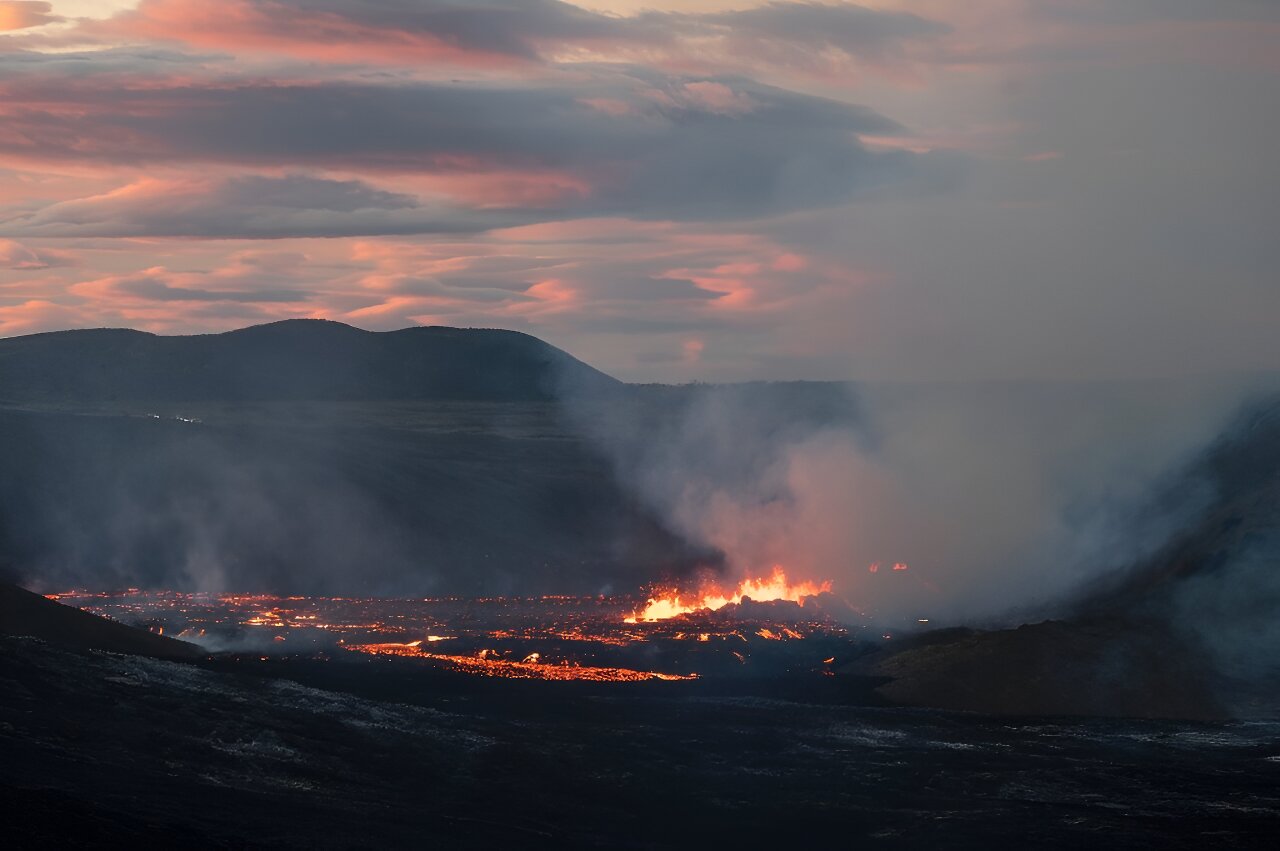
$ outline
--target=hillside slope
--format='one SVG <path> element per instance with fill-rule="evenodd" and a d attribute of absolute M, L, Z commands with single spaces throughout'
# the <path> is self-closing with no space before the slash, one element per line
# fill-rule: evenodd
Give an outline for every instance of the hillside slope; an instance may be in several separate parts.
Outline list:
<path fill-rule="evenodd" d="M 16 586 L 0 582 L 0 634 L 35 637 L 56 645 L 81 649 L 93 649 L 165 659 L 184 660 L 202 658 L 207 654 L 195 645 L 154 634 L 134 627 L 112 621 L 56 602 Z"/>
<path fill-rule="evenodd" d="M 1155 554 L 1125 570 L 1114 571 L 1082 594 L 1067 618 L 1005 630 L 954 630 L 925 634 L 873 654 L 850 669 L 894 678 L 881 692 L 902 704 L 1018 715 L 1073 714 L 1200 718 L 1229 716 L 1274 717 L 1280 714 L 1280 509 L 1280 399 L 1253 406 L 1224 436 L 1169 482 L 1153 510 L 1191 488 L 1210 495 L 1201 509 Z"/>

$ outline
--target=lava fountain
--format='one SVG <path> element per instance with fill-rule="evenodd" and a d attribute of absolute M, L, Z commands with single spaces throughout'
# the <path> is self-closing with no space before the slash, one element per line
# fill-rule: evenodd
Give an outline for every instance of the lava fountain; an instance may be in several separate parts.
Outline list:
<path fill-rule="evenodd" d="M 804 598 L 831 591 L 831 581 L 825 581 L 819 584 L 810 582 L 789 583 L 783 567 L 776 565 L 768 578 L 746 579 L 740 583 L 732 594 L 726 595 L 716 588 L 697 596 L 688 595 L 684 596 L 677 590 L 668 591 L 649 598 L 644 607 L 623 620 L 627 623 L 633 623 L 662 620 L 702 610 L 717 610 L 729 604 L 738 604 L 745 598 L 760 602 L 777 601 L 791 601 L 803 606 Z"/>

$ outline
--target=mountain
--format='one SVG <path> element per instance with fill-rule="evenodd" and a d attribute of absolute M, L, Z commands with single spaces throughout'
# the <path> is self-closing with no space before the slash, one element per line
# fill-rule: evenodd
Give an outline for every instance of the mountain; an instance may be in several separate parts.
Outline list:
<path fill-rule="evenodd" d="M 616 388 L 620 383 L 547 343 L 525 334 L 503 330 L 418 327 L 389 332 L 370 332 L 335 322 L 299 319 L 283 321 L 220 334 L 185 336 L 162 336 L 126 329 L 79 330 L 43 333 L 0 340 L 0 400 L 9 403 L 59 403 L 323 400 L 327 401 L 410 400 L 535 401 L 555 398 L 563 388 L 591 392 Z"/>
<path fill-rule="evenodd" d="M 377 333 L 325 321 L 292 320 L 215 335 L 167 337 L 126 330 L 66 331 L 0 340 L 0 570 L 36 587 L 147 585 L 206 589 L 368 594 L 597 592 L 610 587 L 630 590 L 653 578 L 653 570 L 680 570 L 700 557 L 622 488 L 612 465 L 581 432 L 565 401 L 612 408 L 627 387 L 540 340 L 515 332 L 428 327 Z"/>
<path fill-rule="evenodd" d="M 202 658 L 207 654 L 196 646 L 103 618 L 82 610 L 66 606 L 16 586 L 0 582 L 0 634 L 35 637 L 52 644 L 79 649 L 92 649 L 172 660 L 188 660 Z"/>

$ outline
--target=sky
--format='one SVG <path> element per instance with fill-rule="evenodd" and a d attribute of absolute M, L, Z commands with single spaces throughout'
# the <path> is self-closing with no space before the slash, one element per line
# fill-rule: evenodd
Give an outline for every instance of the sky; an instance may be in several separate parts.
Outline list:
<path fill-rule="evenodd" d="M 873 4 L 714 0 L 486 0 L 0 0 L 0 337 L 77 327 L 132 327 L 165 334 L 215 332 L 284 318 L 321 317 L 379 331 L 421 324 L 508 328 L 532 333 L 625 380 L 673 382 L 803 378 L 896 381 L 1142 378 L 1280 369 L 1280 238 L 1280 1 L 1266 0 L 889 0 Z"/>

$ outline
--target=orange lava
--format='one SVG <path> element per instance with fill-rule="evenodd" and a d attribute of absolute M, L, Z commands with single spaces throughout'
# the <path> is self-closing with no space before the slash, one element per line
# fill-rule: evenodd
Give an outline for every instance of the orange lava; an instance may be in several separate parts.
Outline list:
<path fill-rule="evenodd" d="M 802 582 L 793 585 L 788 580 L 782 567 L 776 565 L 768 578 L 744 580 L 731 595 L 724 595 L 718 588 L 698 596 L 681 596 L 678 591 L 672 591 L 649 599 L 644 607 L 623 620 L 628 623 L 662 620 L 702 610 L 717 610 L 729 604 L 738 604 L 745 598 L 760 602 L 777 601 L 791 601 L 803 605 L 804 598 L 831 591 L 831 581 L 820 583 Z"/>
<path fill-rule="evenodd" d="M 475 675 L 520 679 L 561 680 L 581 680 L 602 682 L 677 681 L 698 679 L 698 674 L 680 675 L 621 668 L 586 666 L 562 662 L 558 664 L 541 662 L 539 653 L 531 653 L 520 661 L 500 659 L 492 650 L 484 650 L 474 656 L 434 654 L 420 650 L 421 642 L 406 643 L 382 643 L 346 646 L 347 650 L 378 655 L 410 656 L 433 660 L 452 670 Z"/>

